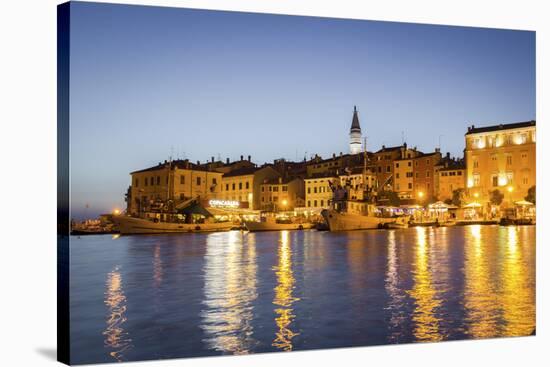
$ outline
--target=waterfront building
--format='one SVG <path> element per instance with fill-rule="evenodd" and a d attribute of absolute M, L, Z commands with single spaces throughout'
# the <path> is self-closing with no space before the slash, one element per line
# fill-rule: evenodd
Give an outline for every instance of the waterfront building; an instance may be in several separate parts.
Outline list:
<path fill-rule="evenodd" d="M 394 166 L 394 170 L 393 191 L 395 191 L 400 199 L 406 201 L 414 199 L 414 179 L 413 158 L 401 158 L 403 159 L 398 159 L 393 162 Z"/>
<path fill-rule="evenodd" d="M 300 178 L 284 177 L 280 176 L 276 178 L 266 179 L 260 186 L 260 196 L 261 200 L 260 205 L 261 210 L 272 211 L 285 211 L 292 210 L 297 207 L 304 207 L 304 180 Z"/>
<path fill-rule="evenodd" d="M 428 153 L 423 153 L 414 158 L 413 159 L 413 177 L 414 187 L 413 198 L 421 205 L 434 201 L 436 189 L 436 167 L 441 160 L 441 154 L 438 147 L 434 152 Z"/>
<path fill-rule="evenodd" d="M 464 159 L 451 159 L 449 153 L 445 156 L 435 168 L 436 181 L 435 182 L 435 196 L 437 200 L 444 201 L 451 200 L 453 196 L 453 191 L 460 189 L 465 189 L 466 185 L 466 169 Z"/>
<path fill-rule="evenodd" d="M 465 136 L 466 182 L 468 198 L 474 197 L 481 201 L 489 201 L 490 193 L 495 190 L 499 190 L 504 196 L 505 201 L 509 206 L 512 202 L 523 200 L 529 188 L 536 185 L 536 121 L 531 121 L 480 127 L 470 126 Z"/>
<path fill-rule="evenodd" d="M 373 154 L 373 167 L 380 190 L 389 191 L 397 191 L 394 186 L 395 178 L 394 171 L 395 167 L 394 162 L 400 159 L 411 159 L 423 153 L 417 151 L 416 148 L 408 148 L 405 142 L 403 145 L 390 147 L 382 146 L 382 148 Z"/>
<path fill-rule="evenodd" d="M 335 175 L 329 175 L 317 174 L 312 177 L 307 178 L 304 180 L 305 184 L 305 207 L 309 210 L 318 211 L 329 207 L 333 194 L 330 184 L 336 185 L 340 182 L 340 178 Z"/>
<path fill-rule="evenodd" d="M 362 134 L 357 111 L 356 106 L 354 106 L 354 110 L 352 120 L 352 124 L 350 130 L 349 136 L 350 140 L 350 153 L 352 155 L 361 153 L 363 151 L 362 142 Z"/>
<path fill-rule="evenodd" d="M 131 172 L 131 184 L 127 201 L 128 206 L 127 211 L 132 215 L 137 215 L 144 211 L 150 210 L 161 202 L 166 203 L 168 199 L 173 200 L 174 204 L 192 198 L 198 198 L 202 200 L 208 200 L 218 198 L 221 193 L 221 184 L 222 174 L 200 165 L 200 161 L 196 164 L 192 163 L 188 160 L 176 160 L 174 161 L 165 161 L 155 166 L 142 170 Z"/>
<path fill-rule="evenodd" d="M 271 166 L 267 165 L 262 167 L 245 167 L 233 170 L 223 175 L 221 179 L 221 200 L 238 202 L 240 208 L 260 209 L 261 205 L 260 198 L 260 185 L 266 180 L 277 178 L 281 175 Z"/>
<path fill-rule="evenodd" d="M 242 154 L 239 160 L 234 161 L 230 161 L 227 157 L 225 163 L 221 161 L 214 161 L 214 157 L 212 157 L 212 162 L 208 162 L 204 164 L 204 166 L 221 173 L 225 174 L 239 169 L 246 168 L 253 168 L 257 166 L 251 161 L 251 157 L 249 154 L 246 160 Z"/>

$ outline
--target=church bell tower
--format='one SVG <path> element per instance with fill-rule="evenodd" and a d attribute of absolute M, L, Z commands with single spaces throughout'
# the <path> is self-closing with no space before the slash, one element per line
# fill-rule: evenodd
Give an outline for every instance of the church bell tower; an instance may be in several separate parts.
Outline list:
<path fill-rule="evenodd" d="M 350 154 L 357 154 L 362 152 L 361 130 L 358 117 L 356 106 L 354 106 L 354 110 L 350 132 L 349 137 L 350 135 Z"/>

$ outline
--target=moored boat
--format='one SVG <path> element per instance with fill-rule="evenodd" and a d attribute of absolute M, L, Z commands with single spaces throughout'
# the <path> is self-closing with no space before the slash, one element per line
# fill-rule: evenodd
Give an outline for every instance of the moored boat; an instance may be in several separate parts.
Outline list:
<path fill-rule="evenodd" d="M 369 229 L 375 229 L 380 228 L 387 224 L 396 222 L 396 218 L 389 218 L 379 217 L 371 213 L 365 214 L 366 215 L 346 212 L 340 212 L 334 209 L 324 209 L 321 213 L 327 224 L 330 232 L 339 231 L 362 230 Z"/>
<path fill-rule="evenodd" d="M 284 221 L 278 220 L 273 216 L 262 216 L 260 221 L 245 221 L 244 223 L 247 229 L 252 232 L 257 231 L 268 231 L 291 230 L 301 230 L 314 228 L 315 225 L 313 223 L 304 221 Z"/>
<path fill-rule="evenodd" d="M 207 232 L 222 231 L 228 231 L 236 226 L 231 222 L 218 222 L 206 219 L 204 222 L 199 223 L 165 222 L 142 218 L 138 218 L 127 216 L 116 216 L 113 219 L 118 226 L 121 234 L 148 234 L 171 233 Z"/>

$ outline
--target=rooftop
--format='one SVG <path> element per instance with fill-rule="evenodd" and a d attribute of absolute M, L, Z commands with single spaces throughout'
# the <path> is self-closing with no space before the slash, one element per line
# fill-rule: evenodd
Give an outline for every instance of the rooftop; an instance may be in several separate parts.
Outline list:
<path fill-rule="evenodd" d="M 504 124 L 490 126 L 482 127 L 476 127 L 473 125 L 468 127 L 468 131 L 465 135 L 497 131 L 523 128 L 532 127 L 536 126 L 536 120 L 532 120 L 530 121 L 520 122 Z"/>

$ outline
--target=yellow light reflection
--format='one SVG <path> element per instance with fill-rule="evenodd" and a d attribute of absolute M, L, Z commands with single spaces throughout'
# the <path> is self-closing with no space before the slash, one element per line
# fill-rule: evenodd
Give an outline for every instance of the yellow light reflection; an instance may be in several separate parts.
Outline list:
<path fill-rule="evenodd" d="M 124 330 L 123 325 L 127 320 L 125 315 L 126 309 L 126 297 L 123 291 L 121 274 L 117 266 L 114 270 L 109 273 L 107 277 L 105 297 L 104 302 L 108 309 L 108 314 L 106 322 L 106 329 L 101 333 L 105 336 L 104 344 L 106 348 L 110 349 L 109 355 L 119 362 L 123 361 L 125 352 L 133 347 L 131 343 L 132 341 L 129 337 L 127 331 Z"/>
<path fill-rule="evenodd" d="M 416 227 L 416 252 L 415 261 L 413 265 L 413 273 L 414 287 L 408 292 L 415 301 L 416 306 L 412 318 L 415 324 L 413 334 L 418 341 L 441 341 L 443 337 L 440 332 L 440 320 L 436 314 L 436 309 L 440 306 L 441 302 L 436 296 L 436 291 L 433 286 L 432 277 L 428 263 L 429 248 L 427 241 L 427 229 L 423 227 Z"/>
<path fill-rule="evenodd" d="M 507 244 L 504 254 L 504 261 L 501 275 L 502 277 L 502 317 L 504 321 L 504 326 L 502 331 L 502 335 L 507 336 L 517 336 L 530 335 L 535 327 L 535 313 L 534 284 L 534 280 L 529 278 L 527 263 L 524 259 L 524 255 L 520 248 L 518 236 L 519 227 L 511 226 L 507 228 Z"/>
<path fill-rule="evenodd" d="M 241 232 L 234 231 L 219 233 L 212 233 L 207 238 L 206 262 L 204 270 L 205 276 L 205 302 L 206 307 L 201 314 L 203 321 L 202 327 L 207 337 L 204 341 L 213 349 L 224 353 L 235 354 L 248 354 L 253 347 L 257 343 L 253 337 L 253 328 L 251 323 L 253 318 L 253 308 L 252 303 L 257 297 L 257 262 L 255 236 L 251 235 L 244 236 Z"/>
<path fill-rule="evenodd" d="M 498 301 L 491 275 L 489 259 L 495 259 L 495 253 L 488 253 L 487 247 L 482 241 L 483 239 L 480 225 L 469 226 L 469 230 L 466 234 L 464 251 L 465 261 L 464 265 L 465 281 L 464 301 L 465 305 L 467 329 L 466 332 L 475 338 L 485 338 L 494 336 L 497 329 Z"/>
<path fill-rule="evenodd" d="M 291 325 L 295 316 L 293 313 L 292 304 L 300 299 L 293 296 L 293 290 L 295 282 L 292 269 L 292 252 L 290 246 L 289 231 L 280 231 L 280 240 L 278 250 L 278 265 L 274 268 L 277 279 L 277 285 L 275 288 L 275 297 L 273 303 L 279 307 L 275 309 L 276 316 L 275 321 L 278 328 L 275 334 L 275 338 L 272 344 L 273 346 L 285 351 L 291 351 L 293 347 L 292 343 L 292 339 L 299 334 L 291 330 Z"/>

